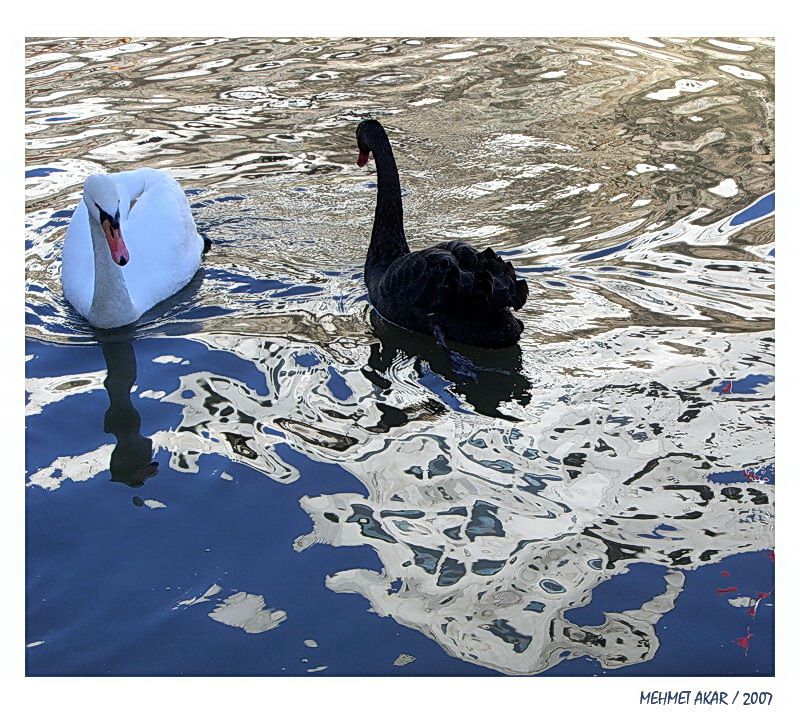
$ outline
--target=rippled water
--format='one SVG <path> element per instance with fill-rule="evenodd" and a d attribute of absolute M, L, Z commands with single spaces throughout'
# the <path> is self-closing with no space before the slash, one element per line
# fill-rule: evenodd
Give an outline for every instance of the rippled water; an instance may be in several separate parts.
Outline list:
<path fill-rule="evenodd" d="M 477 40 L 457 39 L 65 39 L 29 40 L 26 46 L 26 303 L 27 665 L 29 674 L 735 674 L 773 673 L 774 361 L 773 42 L 762 39 Z M 381 324 L 370 316 L 362 274 L 375 200 L 374 165 L 356 168 L 355 125 L 366 116 L 381 118 L 393 142 L 404 189 L 406 228 L 413 249 L 459 237 L 510 256 L 531 287 L 520 351 L 469 353 L 480 373 L 475 382 L 457 374 L 433 342 Z M 167 168 L 188 192 L 199 230 L 215 243 L 197 280 L 130 330 L 95 335 L 64 301 L 59 284 L 61 240 L 87 174 L 141 166 Z"/>

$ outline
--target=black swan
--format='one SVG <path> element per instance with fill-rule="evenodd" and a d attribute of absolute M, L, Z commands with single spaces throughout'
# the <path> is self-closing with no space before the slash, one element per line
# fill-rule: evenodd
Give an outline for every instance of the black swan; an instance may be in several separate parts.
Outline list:
<path fill-rule="evenodd" d="M 460 343 L 493 348 L 508 347 L 518 342 L 524 324 L 510 313 L 522 307 L 529 294 L 525 279 L 517 279 L 513 265 L 501 258 L 490 248 L 480 252 L 465 242 L 454 240 L 411 253 L 405 237 L 399 175 L 388 136 L 380 123 L 374 119 L 359 122 L 356 132 L 359 154 L 357 165 L 364 166 L 372 152 L 376 163 L 378 179 L 377 200 L 371 240 L 365 265 L 365 279 L 371 304 L 384 319 L 407 329 L 434 335 L 441 344 L 447 339 Z"/>

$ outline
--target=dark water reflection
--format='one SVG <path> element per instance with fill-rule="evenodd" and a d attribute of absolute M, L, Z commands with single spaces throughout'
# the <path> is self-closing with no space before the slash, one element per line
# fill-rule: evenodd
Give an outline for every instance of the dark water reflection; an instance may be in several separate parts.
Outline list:
<path fill-rule="evenodd" d="M 501 404 L 511 402 L 524 406 L 530 402 L 531 383 L 523 374 L 522 349 L 518 346 L 495 350 L 477 348 L 463 345 L 445 349 L 431 336 L 412 333 L 384 320 L 375 311 L 370 311 L 369 318 L 378 342 L 371 345 L 368 367 L 371 373 L 366 373 L 378 388 L 388 390 L 392 389 L 391 374 L 393 366 L 404 361 L 408 357 L 414 359 L 418 380 L 435 374 L 440 381 L 438 393 L 454 407 L 458 407 L 458 400 L 447 396 L 445 388 L 454 390 L 480 413 L 490 417 L 505 416 L 498 410 Z"/>
<path fill-rule="evenodd" d="M 109 399 L 109 408 L 105 414 L 104 431 L 115 436 L 117 444 L 111 454 L 109 465 L 111 481 L 124 483 L 132 487 L 142 486 L 147 479 L 154 476 L 158 470 L 158 462 L 152 461 L 153 444 L 151 439 L 141 436 L 141 419 L 131 400 L 131 391 L 136 381 L 137 369 L 134 349 L 131 339 L 101 339 L 101 345 L 106 363 L 106 377 L 104 383 Z"/>
<path fill-rule="evenodd" d="M 205 40 L 30 40 L 26 48 L 26 312 L 27 332 L 28 636 L 31 673 L 489 673 L 752 674 L 772 671 L 771 593 L 774 501 L 774 346 L 773 43 L 762 39 L 471 40 L 467 39 Z M 378 116 L 389 130 L 397 152 L 412 247 L 455 237 L 499 249 L 527 277 L 532 295 L 520 316 L 527 327 L 518 350 L 446 352 L 430 338 L 411 335 L 370 315 L 361 274 L 374 205 L 374 173 L 355 167 L 354 127 L 363 116 Z M 201 276 L 126 333 L 95 334 L 64 302 L 59 285 L 61 241 L 86 174 L 145 166 L 167 168 L 187 189 L 199 229 L 215 242 Z M 87 603 L 75 574 L 87 562 L 100 609 Z M 135 533 L 139 547 L 128 563 L 115 560 L 113 545 Z M 693 635 L 708 628 L 715 657 Z M 134 666 L 124 655 L 139 649 L 151 656 Z M 418 660 L 392 665 L 403 652 Z M 123 605 L 139 598 L 135 615 Z"/>

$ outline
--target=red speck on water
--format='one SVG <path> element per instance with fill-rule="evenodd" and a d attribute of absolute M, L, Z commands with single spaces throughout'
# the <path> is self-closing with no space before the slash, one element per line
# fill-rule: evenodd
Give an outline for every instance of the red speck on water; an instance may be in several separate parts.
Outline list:
<path fill-rule="evenodd" d="M 729 394 L 732 392 L 733 386 L 733 382 L 728 380 L 728 384 L 722 387 L 721 389 L 721 393 L 724 394 Z"/>
<path fill-rule="evenodd" d="M 727 570 L 723 570 L 721 573 L 721 576 L 725 577 L 729 577 L 730 575 L 730 574 Z"/>
<path fill-rule="evenodd" d="M 719 594 L 729 593 L 738 591 L 737 587 L 730 586 L 732 587 L 718 588 L 717 587 L 716 592 Z"/>
<path fill-rule="evenodd" d="M 768 552 L 768 556 L 773 563 L 775 562 L 775 555 L 774 550 L 771 550 Z"/>
<path fill-rule="evenodd" d="M 769 597 L 772 593 L 773 592 L 759 592 L 756 598 L 759 600 Z"/>
<path fill-rule="evenodd" d="M 762 476 L 764 470 L 760 469 L 757 471 L 749 468 L 743 470 L 743 474 L 747 480 L 752 482 L 767 483 L 770 481 L 766 476 Z"/>
<path fill-rule="evenodd" d="M 749 647 L 751 637 L 752 639 L 752 634 L 748 631 L 746 635 L 738 638 L 734 641 L 737 645 L 745 650 L 745 654 L 747 654 Z"/>
<path fill-rule="evenodd" d="M 753 618 L 755 618 L 756 614 L 756 608 L 755 606 L 751 606 L 748 610 L 748 615 L 752 617 Z"/>

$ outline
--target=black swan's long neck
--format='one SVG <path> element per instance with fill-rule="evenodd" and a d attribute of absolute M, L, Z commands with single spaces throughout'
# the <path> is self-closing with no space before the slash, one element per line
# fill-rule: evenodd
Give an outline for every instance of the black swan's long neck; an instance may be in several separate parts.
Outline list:
<path fill-rule="evenodd" d="M 397 167 L 389 141 L 384 132 L 380 131 L 373 136 L 370 147 L 376 164 L 378 189 L 375 214 L 370 246 L 367 254 L 366 269 L 367 275 L 374 270 L 381 272 L 399 257 L 409 252 L 403 225 L 403 212 L 399 177 Z"/>

